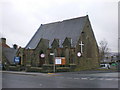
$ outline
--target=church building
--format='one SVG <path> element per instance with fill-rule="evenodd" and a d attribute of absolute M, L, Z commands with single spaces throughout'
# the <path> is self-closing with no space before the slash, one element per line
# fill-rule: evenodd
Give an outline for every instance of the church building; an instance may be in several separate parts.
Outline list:
<path fill-rule="evenodd" d="M 89 69 L 93 69 L 99 67 L 99 52 L 98 47 L 90 21 L 88 15 L 85 16 L 76 18 L 55 22 L 46 24 L 41 24 L 41 25 L 38 29 L 25 48 L 19 48 L 17 54 L 17 56 L 21 57 L 21 65 L 25 65 L 23 66 L 29 65 L 32 67 L 43 67 L 46 65 L 53 67 L 55 65 L 56 68 L 63 67 L 69 67 L 67 68 L 74 66 L 74 71 L 84 70 Z"/>

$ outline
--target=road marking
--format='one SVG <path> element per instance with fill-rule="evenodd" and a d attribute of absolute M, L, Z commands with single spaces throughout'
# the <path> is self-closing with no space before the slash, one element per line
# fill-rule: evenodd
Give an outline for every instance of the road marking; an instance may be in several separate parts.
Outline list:
<path fill-rule="evenodd" d="M 119 80 L 117 79 L 119 78 L 115 79 L 113 80 Z"/>
<path fill-rule="evenodd" d="M 47 73 L 50 74 L 56 74 L 54 73 Z"/>
<path fill-rule="evenodd" d="M 73 79 L 77 79 L 77 80 L 81 78 L 75 78 Z"/>
<path fill-rule="evenodd" d="M 63 77 L 56 77 L 59 78 L 65 78 Z"/>
<path fill-rule="evenodd" d="M 69 79 L 73 79 L 70 77 L 66 78 Z"/>
<path fill-rule="evenodd" d="M 104 79 L 107 80 L 114 80 L 110 78 L 111 79 L 107 78 L 109 79 Z"/>
<path fill-rule="evenodd" d="M 80 79 L 86 80 L 89 78 L 82 78 Z"/>
<path fill-rule="evenodd" d="M 99 80 L 104 80 L 104 78 L 100 78 Z"/>
<path fill-rule="evenodd" d="M 91 78 L 88 80 L 95 80 L 97 78 Z"/>
<path fill-rule="evenodd" d="M 38 84 L 41 86 L 42 86 L 42 84 Z"/>

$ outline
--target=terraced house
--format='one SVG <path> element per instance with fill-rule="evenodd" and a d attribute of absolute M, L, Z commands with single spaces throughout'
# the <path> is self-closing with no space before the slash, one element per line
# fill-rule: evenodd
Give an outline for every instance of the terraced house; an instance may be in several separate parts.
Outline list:
<path fill-rule="evenodd" d="M 91 69 L 95 68 L 99 66 L 99 55 L 98 46 L 94 35 L 90 21 L 88 15 L 85 16 L 56 22 L 45 24 L 41 24 L 41 25 L 38 29 L 25 48 L 19 48 L 17 54 L 18 57 L 21 57 L 21 62 L 20 64 L 25 66 L 38 67 L 44 68 L 48 66 L 49 68 L 46 69 L 50 69 L 51 66 L 51 71 L 54 64 L 56 69 L 60 69 L 60 67 L 69 68 L 69 70 L 80 70 Z"/>

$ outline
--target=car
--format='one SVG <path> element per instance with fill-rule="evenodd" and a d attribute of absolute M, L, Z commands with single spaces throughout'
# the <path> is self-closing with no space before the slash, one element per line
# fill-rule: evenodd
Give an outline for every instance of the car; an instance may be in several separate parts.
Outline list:
<path fill-rule="evenodd" d="M 100 64 L 100 68 L 103 69 L 110 69 L 110 64 Z"/>
<path fill-rule="evenodd" d="M 4 65 L 0 64 L 0 70 L 2 70 L 3 66 Z"/>

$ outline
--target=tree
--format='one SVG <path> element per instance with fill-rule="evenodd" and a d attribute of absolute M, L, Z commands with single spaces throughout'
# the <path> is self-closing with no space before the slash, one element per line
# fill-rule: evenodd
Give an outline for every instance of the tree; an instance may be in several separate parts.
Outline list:
<path fill-rule="evenodd" d="M 99 48 L 100 60 L 103 61 L 105 57 L 108 57 L 109 51 L 110 49 L 108 47 L 108 43 L 105 39 L 99 42 Z"/>

